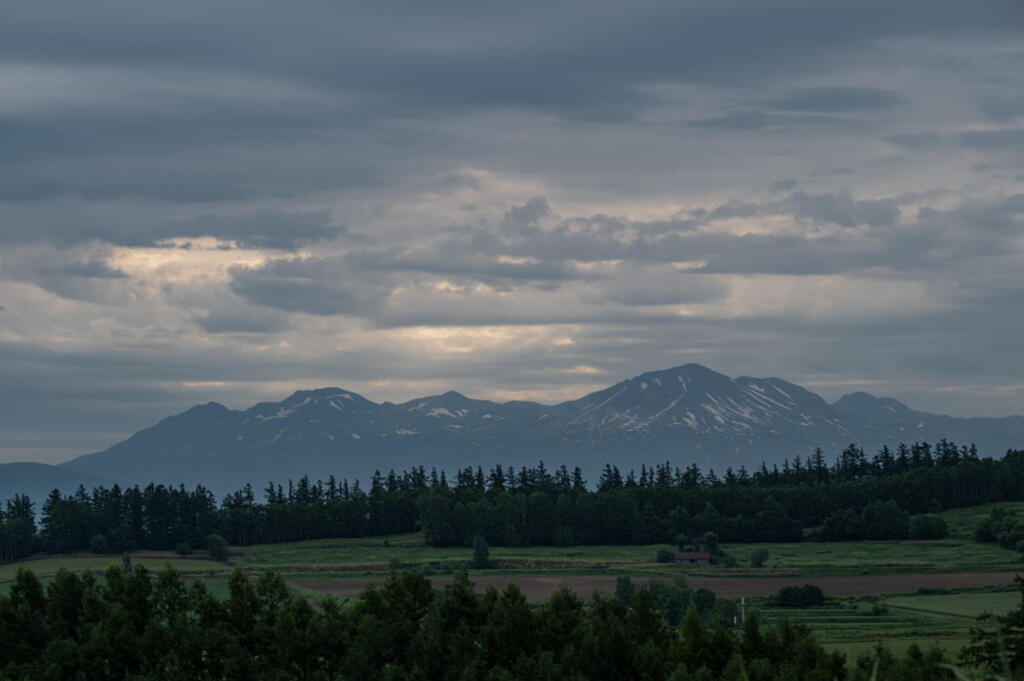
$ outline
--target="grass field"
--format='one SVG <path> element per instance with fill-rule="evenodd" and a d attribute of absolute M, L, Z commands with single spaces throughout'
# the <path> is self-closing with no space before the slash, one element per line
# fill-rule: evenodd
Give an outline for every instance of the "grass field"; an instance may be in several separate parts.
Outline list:
<path fill-rule="evenodd" d="M 954 657 L 969 640 L 969 630 L 977 624 L 974 618 L 984 611 L 1004 613 L 1018 606 L 1021 601 L 1020 591 L 992 590 L 947 594 L 902 596 L 884 599 L 880 610 L 875 604 L 864 599 L 841 599 L 824 608 L 798 609 L 762 608 L 759 613 L 767 623 L 786 618 L 806 625 L 815 631 L 825 646 L 845 652 L 852 657 L 869 651 L 880 644 L 896 652 L 903 652 L 914 642 L 923 647 L 938 646 Z"/>
<path fill-rule="evenodd" d="M 988 593 L 971 592 L 951 594 L 933 595 L 902 596 L 885 599 L 885 604 L 891 608 L 906 611 L 974 619 L 986 612 L 998 615 L 1003 615 L 1018 606 L 1021 601 L 1019 591 L 1000 591 Z"/>
<path fill-rule="evenodd" d="M 34 571 L 40 577 L 54 575 L 61 567 L 75 572 L 87 571 L 101 572 L 112 566 L 121 566 L 122 555 L 99 556 L 81 555 L 43 558 L 23 561 L 15 563 L 0 565 L 0 580 L 12 579 L 20 567 Z M 173 554 L 162 555 L 148 553 L 141 556 L 133 555 L 133 564 L 143 566 L 152 571 L 157 571 L 169 564 L 179 571 L 189 573 L 223 572 L 226 568 L 225 564 L 198 558 L 182 558 Z"/>
<path fill-rule="evenodd" d="M 730 569 L 714 566 L 689 568 L 687 572 L 743 576 L 796 575 L 814 577 L 906 573 L 990 571 L 1024 569 L 1020 554 L 995 545 L 980 544 L 962 539 L 939 541 L 913 541 L 815 542 L 764 544 L 728 544 L 723 548 L 738 560 L 737 568 Z M 445 571 L 465 563 L 471 556 L 470 548 L 441 548 L 426 546 L 418 533 L 387 537 L 335 540 L 318 540 L 296 543 L 253 546 L 238 550 L 232 562 L 244 569 L 271 568 L 287 572 L 320 572 L 340 575 L 375 573 L 396 565 Z M 678 565 L 653 563 L 656 551 L 669 545 L 643 546 L 515 547 L 492 547 L 489 554 L 501 572 L 550 570 L 571 574 L 622 574 L 642 576 L 672 576 L 681 572 Z M 759 569 L 750 568 L 750 554 L 760 547 L 770 552 L 767 567 Z"/>
<path fill-rule="evenodd" d="M 898 572 L 961 572 L 1024 569 L 1020 554 L 993 544 L 980 544 L 959 538 L 936 541 L 871 541 L 849 542 L 811 542 L 776 544 L 726 544 L 725 549 L 745 564 L 754 549 L 762 548 L 769 552 L 768 567 L 793 569 L 810 576 L 861 574 L 882 574 Z"/>

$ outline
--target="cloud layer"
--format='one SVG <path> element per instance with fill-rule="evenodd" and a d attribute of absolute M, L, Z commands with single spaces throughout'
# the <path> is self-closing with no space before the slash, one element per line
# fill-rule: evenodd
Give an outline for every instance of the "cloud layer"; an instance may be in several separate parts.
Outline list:
<path fill-rule="evenodd" d="M 124 2 L 17 4 L 0 26 L 0 459 L 62 458 L 96 449 L 191 403 L 218 398 L 237 407 L 299 388 L 336 383 L 378 399 L 402 400 L 449 387 L 480 397 L 562 400 L 644 370 L 697 360 L 727 373 L 774 374 L 808 384 L 832 399 L 853 388 L 894 395 L 922 408 L 961 414 L 1024 413 L 1020 268 L 1024 235 L 1024 52 L 1024 8 L 1014 0 L 865 2 L 824 6 L 819 2 L 480 2 L 439 7 L 407 2 L 213 5 L 188 1 L 157 7 Z"/>

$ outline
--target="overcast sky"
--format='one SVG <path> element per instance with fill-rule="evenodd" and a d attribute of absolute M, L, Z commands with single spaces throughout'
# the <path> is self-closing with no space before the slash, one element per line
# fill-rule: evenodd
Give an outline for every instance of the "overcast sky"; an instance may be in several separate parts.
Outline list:
<path fill-rule="evenodd" d="M 1024 4 L 1018 0 L 821 0 L 325 2 L 23 2 L 6 2 L 0 29 L 0 460 L 59 461 L 106 446 L 194 403 L 216 400 L 238 409 L 300 389 L 337 385 L 374 399 L 400 401 L 452 388 L 476 397 L 561 401 L 645 371 L 696 361 L 730 375 L 781 376 L 834 399 L 855 389 L 897 397 L 915 408 L 961 415 L 1024 414 Z"/>

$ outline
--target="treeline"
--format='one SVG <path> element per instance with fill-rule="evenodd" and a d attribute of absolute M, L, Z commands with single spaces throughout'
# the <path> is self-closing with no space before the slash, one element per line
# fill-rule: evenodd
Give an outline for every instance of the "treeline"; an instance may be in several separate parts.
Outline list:
<path fill-rule="evenodd" d="M 752 471 L 728 469 L 723 476 L 691 466 L 683 470 L 666 463 L 623 473 L 606 465 L 595 486 L 588 485 L 579 469 L 519 468 L 461 469 L 450 482 L 445 473 L 418 468 L 402 473 L 374 474 L 366 491 L 357 482 L 308 480 L 268 485 L 259 500 L 251 485 L 226 496 L 218 505 L 212 493 L 200 486 L 193 490 L 163 486 L 97 488 L 64 496 L 55 490 L 43 503 L 38 527 L 32 503 L 18 496 L 0 512 L 0 557 L 10 561 L 37 551 L 172 549 L 181 544 L 204 545 L 211 533 L 222 535 L 235 545 L 392 534 L 422 530 L 428 544 L 469 546 L 475 536 L 492 545 L 642 544 L 664 542 L 706 544 L 709 533 L 721 542 L 800 541 L 806 528 L 818 527 L 833 517 L 821 539 L 884 537 L 890 530 L 886 521 L 875 522 L 871 503 L 894 501 L 900 513 L 913 515 L 984 503 L 1024 499 L 1024 451 L 1010 451 L 1001 459 L 980 458 L 975 449 L 943 441 L 933 447 L 925 443 L 883 449 L 869 458 L 862 449 L 851 445 L 829 466 L 820 450 L 810 457 Z"/>
<path fill-rule="evenodd" d="M 942 518 L 931 514 L 918 515 L 913 517 L 892 500 L 871 502 L 863 510 L 847 509 L 833 513 L 826 517 L 822 526 L 812 537 L 826 541 L 843 541 L 868 539 L 883 540 L 893 540 L 914 539 L 918 540 L 941 539 L 947 537 L 949 533 L 948 525 Z"/>
<path fill-rule="evenodd" d="M 368 588 L 350 608 L 329 597 L 315 606 L 291 592 L 279 576 L 268 572 L 253 582 L 236 570 L 229 581 L 227 599 L 215 599 L 202 582 L 188 583 L 171 570 L 153 577 L 140 567 L 127 573 L 112 567 L 103 578 L 61 571 L 45 588 L 32 573 L 20 570 L 7 595 L 0 595 L 0 680 L 64 681 L 70 679 L 156 681 L 338 681 L 356 679 L 371 681 L 538 681 L 556 679 L 578 681 L 865 681 L 878 677 L 891 681 L 945 681 L 955 679 L 938 649 L 922 652 L 915 644 L 903 658 L 881 651 L 847 666 L 844 654 L 826 651 L 805 626 L 788 623 L 764 627 L 753 613 L 738 630 L 721 619 L 709 627 L 692 604 L 677 627 L 669 626 L 655 605 L 655 594 L 642 587 L 629 594 L 629 602 L 597 595 L 588 604 L 564 588 L 538 607 L 532 607 L 516 586 L 476 593 L 464 573 L 439 591 L 420 575 L 394 573 L 381 586 Z"/>
<path fill-rule="evenodd" d="M 532 479 L 547 481 L 533 490 L 501 491 L 475 484 L 470 471 L 463 471 L 455 488 L 433 489 L 419 499 L 420 523 L 428 542 L 435 545 L 462 545 L 479 535 L 493 545 L 530 545 L 700 543 L 709 532 L 722 542 L 800 541 L 804 528 L 820 527 L 831 517 L 829 528 L 812 536 L 821 540 L 908 538 L 915 531 L 928 538 L 944 534 L 941 519 L 911 520 L 909 516 L 999 501 L 1024 499 L 1024 451 L 1010 451 L 1000 460 L 979 458 L 973 447 L 962 448 L 943 440 L 934 448 L 926 444 L 885 448 L 869 459 L 861 448 L 849 446 L 832 466 L 826 465 L 820 450 L 806 463 L 799 459 L 770 469 L 764 465 L 752 474 L 741 468 L 719 477 L 712 472 L 706 475 L 694 466 L 681 471 L 666 464 L 623 476 L 612 466 L 605 467 L 595 492 L 579 491 L 563 469 L 548 477 L 541 467 L 532 472 Z"/>

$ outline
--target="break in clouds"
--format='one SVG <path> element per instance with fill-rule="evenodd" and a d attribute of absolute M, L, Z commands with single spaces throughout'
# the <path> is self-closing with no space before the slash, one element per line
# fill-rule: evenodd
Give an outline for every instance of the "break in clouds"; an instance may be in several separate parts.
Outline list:
<path fill-rule="evenodd" d="M 972 3 L 902 0 L 882 3 L 759 2 L 519 3 L 319 3 L 296 14 L 279 3 L 139 5 L 135 3 L 17 5 L 0 22 L 0 396 L 0 460 L 56 460 L 101 448 L 169 413 L 212 398 L 239 407 L 305 387 L 340 385 L 376 399 L 402 400 L 451 388 L 479 397 L 552 401 L 574 397 L 638 372 L 695 361 L 732 375 L 780 375 L 834 398 L 853 389 L 895 396 L 917 408 L 963 415 L 1024 413 L 1022 246 L 1024 242 L 1024 8 L 1017 1 Z"/>

